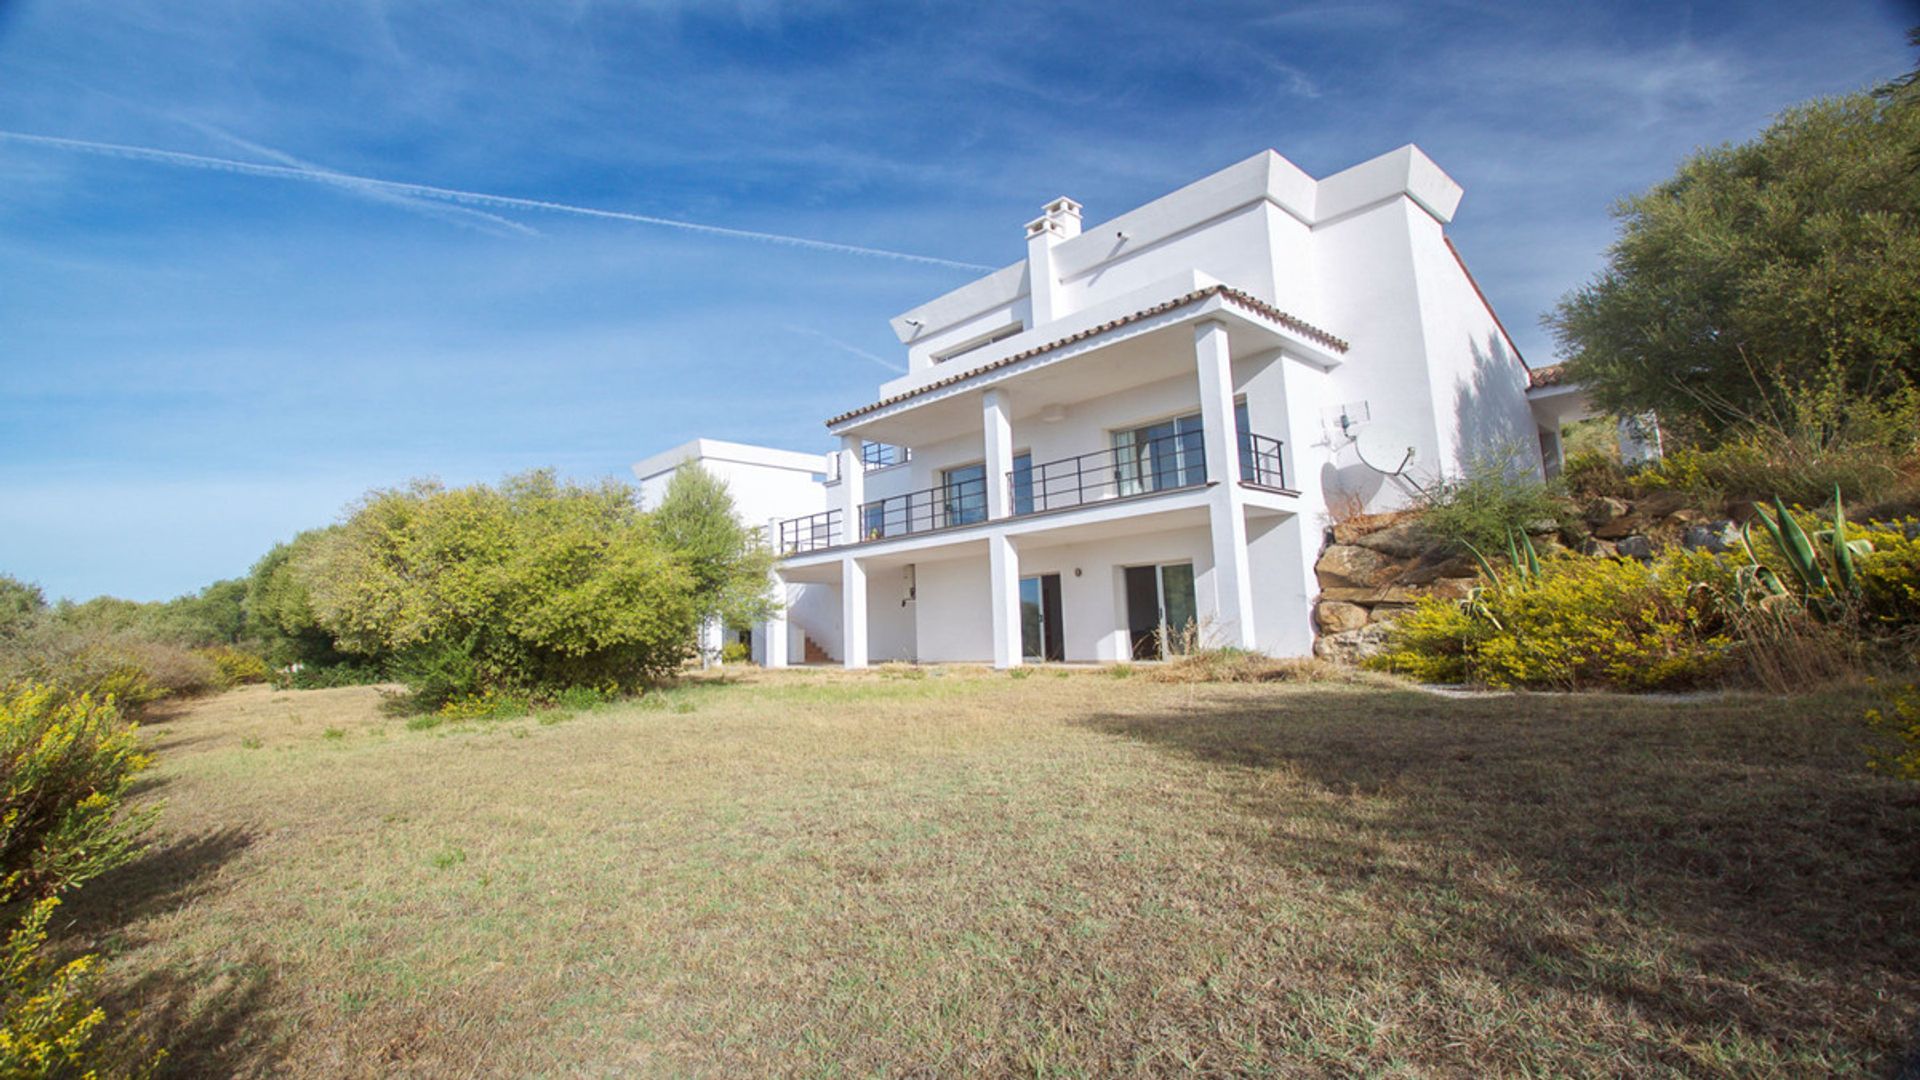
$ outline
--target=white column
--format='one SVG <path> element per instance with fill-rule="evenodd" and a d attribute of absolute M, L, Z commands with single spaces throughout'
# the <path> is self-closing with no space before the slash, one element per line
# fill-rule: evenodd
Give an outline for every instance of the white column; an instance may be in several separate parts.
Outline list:
<path fill-rule="evenodd" d="M 764 665 L 768 668 L 786 668 L 789 663 L 789 628 L 787 611 L 788 591 L 784 581 L 776 571 L 772 576 L 773 598 L 777 606 L 764 623 Z"/>
<path fill-rule="evenodd" d="M 1261 610 L 1260 630 L 1264 652 L 1277 656 L 1310 656 L 1314 640 L 1311 610 L 1320 589 L 1314 568 L 1325 541 L 1322 513 L 1328 497 L 1322 481 L 1336 448 L 1320 417 L 1333 402 L 1326 372 L 1290 355 L 1282 355 L 1271 370 L 1280 378 L 1281 410 L 1276 416 L 1277 430 L 1261 432 L 1281 438 L 1287 487 L 1298 491 L 1298 512 L 1275 526 L 1267 541 L 1271 561 L 1262 561 L 1262 592 L 1275 607 Z"/>
<path fill-rule="evenodd" d="M 842 589 L 843 611 L 842 627 L 844 666 L 850 670 L 868 667 L 868 627 L 867 572 L 861 560 L 849 556 L 842 559 Z"/>
<path fill-rule="evenodd" d="M 1195 345 L 1207 471 L 1212 487 L 1209 503 L 1216 595 L 1215 625 L 1207 628 L 1210 643 L 1249 649 L 1256 648 L 1250 560 L 1244 513 L 1244 492 L 1240 486 L 1240 469 L 1228 332 L 1225 324 L 1210 320 L 1196 326 Z"/>
<path fill-rule="evenodd" d="M 984 451 L 987 511 L 990 520 L 1008 517 L 1011 512 L 1011 499 L 1009 473 L 1012 467 L 1013 453 L 1010 419 L 1011 406 L 1005 390 L 997 388 L 983 392 Z"/>
<path fill-rule="evenodd" d="M 1223 323 L 1210 320 L 1197 325 L 1195 333 L 1196 358 L 1208 479 L 1218 484 L 1237 485 L 1241 478 L 1228 330 Z"/>
<path fill-rule="evenodd" d="M 1022 663 L 1021 614 L 1019 599 L 1019 566 L 1018 553 L 1011 539 L 1002 533 L 988 536 L 988 564 L 994 667 L 1002 669 L 1016 667 Z"/>
<path fill-rule="evenodd" d="M 862 440 L 858 435 L 842 435 L 841 448 L 838 452 L 839 500 L 837 507 L 841 512 L 842 531 L 838 542 L 853 543 L 866 538 L 862 534 L 860 508 L 864 500 L 864 467 L 860 455 Z"/>

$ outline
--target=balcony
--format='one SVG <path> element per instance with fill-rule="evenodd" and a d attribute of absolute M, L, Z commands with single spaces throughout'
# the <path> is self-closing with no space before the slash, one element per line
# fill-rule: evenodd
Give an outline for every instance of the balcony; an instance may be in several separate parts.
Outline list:
<path fill-rule="evenodd" d="M 862 504 L 860 516 L 860 542 L 888 539 L 985 522 L 988 518 L 985 477 L 951 481 L 936 487 L 889 497 Z"/>
<path fill-rule="evenodd" d="M 1197 429 L 1011 470 L 1003 476 L 1010 498 L 1010 520 L 1077 507 L 1201 487 L 1208 483 L 1203 433 Z M 984 523 L 989 520 L 986 478 L 974 477 L 864 503 L 859 509 L 856 534 L 849 540 L 841 511 L 833 510 L 779 523 L 776 552 L 782 557 L 805 554 L 845 545 L 888 540 Z M 1286 492 L 1280 440 L 1244 431 L 1238 447 L 1242 485 Z"/>
<path fill-rule="evenodd" d="M 825 512 L 779 522 L 775 551 L 782 556 L 801 554 L 838 546 L 843 514 L 840 510 L 830 510 Z"/>
<path fill-rule="evenodd" d="M 1035 465 L 1007 473 L 1014 516 L 1018 516 L 1204 485 L 1207 481 L 1203 435 L 1197 430 Z M 1280 440 L 1245 432 L 1240 439 L 1241 483 L 1259 487 L 1285 491 Z"/>

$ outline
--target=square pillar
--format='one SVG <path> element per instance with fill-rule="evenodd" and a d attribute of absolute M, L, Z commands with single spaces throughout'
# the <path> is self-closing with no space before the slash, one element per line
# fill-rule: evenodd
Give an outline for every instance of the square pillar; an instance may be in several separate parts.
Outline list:
<path fill-rule="evenodd" d="M 1195 326 L 1195 347 L 1207 472 L 1212 487 L 1209 500 L 1209 517 L 1216 589 L 1215 619 L 1206 644 L 1218 644 L 1251 650 L 1256 648 L 1251 571 L 1240 471 L 1239 442 L 1235 419 L 1231 359 L 1227 326 L 1211 319 Z"/>
<path fill-rule="evenodd" d="M 764 667 L 771 669 L 788 667 L 790 658 L 789 627 L 787 611 L 788 589 L 783 581 L 776 572 L 772 577 L 774 598 L 778 606 L 769 614 L 764 625 Z"/>
<path fill-rule="evenodd" d="M 864 500 L 864 464 L 861 459 L 862 439 L 856 435 L 843 435 L 837 457 L 839 477 L 839 499 L 835 506 L 841 513 L 841 534 L 837 539 L 842 543 L 855 543 L 865 539 L 860 510 Z"/>
<path fill-rule="evenodd" d="M 1017 551 L 1011 539 L 1002 533 L 988 536 L 988 564 L 992 633 L 993 665 L 1000 670 L 1022 665 L 1021 612 L 1019 598 L 1019 563 Z"/>
<path fill-rule="evenodd" d="M 868 666 L 868 627 L 867 572 L 861 560 L 851 557 L 842 558 L 842 629 L 844 658 L 842 663 L 846 669 L 860 669 Z"/>
<path fill-rule="evenodd" d="M 1195 350 L 1208 480 L 1221 484 L 1237 485 L 1240 481 L 1239 443 L 1234 405 L 1233 379 L 1228 331 L 1224 323 L 1209 320 L 1198 324 L 1195 331 Z"/>
<path fill-rule="evenodd" d="M 1013 453 L 1009 403 L 1006 390 L 995 388 L 983 392 L 984 455 L 987 511 L 989 519 L 998 519 L 1010 516 L 1012 507 L 1010 472 L 1012 468 Z"/>

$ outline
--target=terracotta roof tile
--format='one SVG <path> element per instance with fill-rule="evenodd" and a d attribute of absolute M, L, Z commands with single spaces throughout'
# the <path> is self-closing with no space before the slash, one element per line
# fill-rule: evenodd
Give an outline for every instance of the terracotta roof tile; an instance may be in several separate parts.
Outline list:
<path fill-rule="evenodd" d="M 1162 314 L 1217 296 L 1280 324 L 1297 333 L 1343 354 L 1350 349 L 1349 343 L 1276 308 L 1249 294 L 1225 285 L 1213 285 L 1072 334 L 1057 340 L 1030 348 L 977 368 L 973 368 L 830 418 L 825 424 L 830 427 L 884 408 L 1110 331 L 1126 325 Z"/>
<path fill-rule="evenodd" d="M 1533 369 L 1529 371 L 1529 384 L 1531 388 L 1542 388 L 1563 385 L 1569 381 L 1565 364 L 1555 364 L 1550 366 Z"/>

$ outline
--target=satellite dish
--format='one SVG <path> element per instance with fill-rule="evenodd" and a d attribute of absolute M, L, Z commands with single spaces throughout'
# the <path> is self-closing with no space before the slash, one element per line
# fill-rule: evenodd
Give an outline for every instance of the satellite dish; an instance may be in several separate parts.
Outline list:
<path fill-rule="evenodd" d="M 1389 428 L 1369 424 L 1358 428 L 1354 434 L 1354 448 L 1361 462 L 1375 471 L 1390 476 L 1399 476 L 1414 459 L 1415 451 L 1413 440 Z"/>

